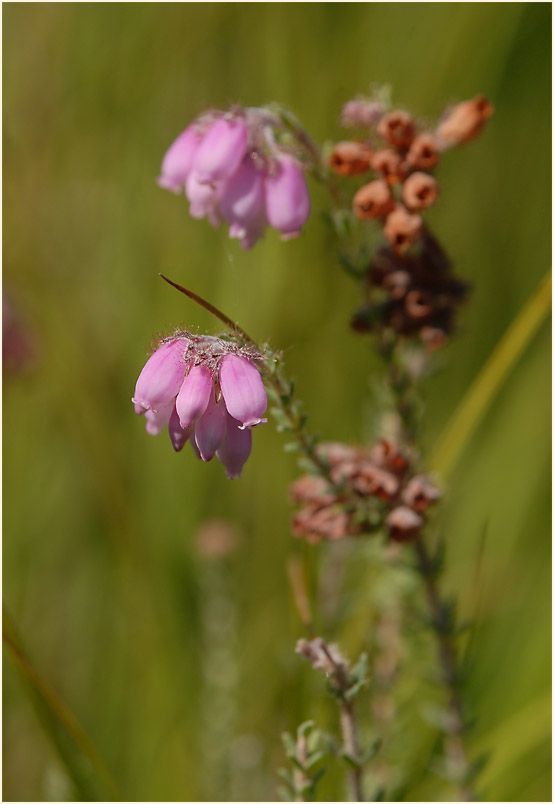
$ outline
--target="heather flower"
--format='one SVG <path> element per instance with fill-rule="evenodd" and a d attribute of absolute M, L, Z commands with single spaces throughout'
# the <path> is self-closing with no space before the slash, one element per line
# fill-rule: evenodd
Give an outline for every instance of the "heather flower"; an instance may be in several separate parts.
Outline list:
<path fill-rule="evenodd" d="M 437 129 L 437 136 L 442 148 L 463 144 L 473 139 L 479 134 L 483 127 L 494 111 L 492 104 L 482 95 L 478 95 L 476 98 L 457 104 L 440 123 Z"/>
<path fill-rule="evenodd" d="M 174 336 L 162 342 L 147 362 L 138 379 L 133 399 L 136 413 L 145 416 L 147 433 L 157 436 L 167 425 L 173 449 L 178 453 L 189 440 L 194 453 L 203 461 L 210 461 L 215 455 L 224 465 L 229 478 L 239 477 L 251 451 L 251 428 L 268 421 L 262 417 L 267 407 L 267 397 L 260 374 L 253 361 L 260 358 L 259 354 L 222 338 L 194 335 L 184 332 L 176 332 Z"/>
<path fill-rule="evenodd" d="M 402 187 L 402 199 L 405 205 L 411 210 L 415 211 L 427 208 L 434 204 L 438 196 L 439 188 L 435 179 L 426 173 L 420 172 L 415 172 L 407 178 Z"/>
<path fill-rule="evenodd" d="M 329 157 L 329 163 L 332 170 L 337 174 L 350 176 L 362 173 L 369 169 L 372 155 L 372 150 L 367 143 L 354 141 L 345 141 L 336 143 Z"/>
<path fill-rule="evenodd" d="M 419 170 L 430 170 L 435 167 L 439 160 L 439 147 L 437 139 L 434 135 L 428 132 L 423 132 L 415 137 L 406 156 L 406 160 L 412 169 Z"/>
<path fill-rule="evenodd" d="M 422 220 L 420 216 L 410 213 L 401 205 L 397 205 L 396 207 L 387 217 L 384 229 L 384 233 L 394 249 L 397 253 L 402 253 L 420 238 L 422 230 Z"/>
<path fill-rule="evenodd" d="M 272 227 L 281 233 L 283 239 L 287 239 L 297 236 L 309 216 L 310 210 L 310 199 L 302 169 L 296 160 L 288 156 L 283 156 L 278 160 L 275 172 L 267 177 L 265 184 L 266 211 L 268 220 Z"/>
<path fill-rule="evenodd" d="M 219 111 L 209 111 L 199 116 L 172 144 L 164 157 L 158 184 L 174 192 L 184 190 L 190 203 L 190 214 L 195 219 L 205 218 L 214 226 L 218 226 L 225 219 L 229 225 L 229 237 L 238 239 L 243 249 L 250 249 L 263 234 L 268 224 L 277 230 L 284 240 L 296 236 L 309 216 L 310 202 L 302 165 L 289 145 L 284 149 L 278 140 L 283 131 L 283 125 L 279 118 L 264 109 L 246 108 L 225 114 Z"/>
<path fill-rule="evenodd" d="M 399 110 L 386 114 L 381 118 L 377 127 L 378 134 L 387 142 L 395 147 L 404 148 L 410 146 L 415 134 L 415 125 L 412 116 L 404 111 Z"/>
<path fill-rule="evenodd" d="M 371 127 L 379 120 L 384 113 L 384 105 L 379 101 L 372 100 L 361 96 L 346 103 L 343 107 L 341 113 L 341 124 L 345 127 Z"/>
<path fill-rule="evenodd" d="M 356 216 L 360 219 L 380 218 L 385 217 L 394 209 L 395 203 L 393 195 L 389 186 L 384 180 L 377 179 L 371 182 L 359 189 L 354 196 L 353 201 L 353 209 Z"/>
<path fill-rule="evenodd" d="M 399 154 L 390 148 L 383 148 L 374 152 L 371 161 L 371 166 L 374 171 L 381 173 L 386 180 L 391 184 L 397 183 L 403 179 L 406 173 L 406 169 Z"/>

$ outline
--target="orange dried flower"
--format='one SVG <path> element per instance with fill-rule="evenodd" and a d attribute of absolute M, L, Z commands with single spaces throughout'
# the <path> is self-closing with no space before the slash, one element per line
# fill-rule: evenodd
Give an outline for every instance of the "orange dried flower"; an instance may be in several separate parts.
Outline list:
<path fill-rule="evenodd" d="M 394 208 L 394 198 L 388 184 L 383 180 L 374 180 L 358 190 L 354 196 L 353 201 L 353 210 L 356 216 L 360 219 L 379 218 L 387 216 Z"/>
<path fill-rule="evenodd" d="M 397 110 L 383 116 L 379 122 L 377 129 L 378 134 L 386 141 L 395 147 L 404 148 L 408 147 L 414 138 L 415 132 L 415 125 L 412 116 L 405 111 Z"/>
<path fill-rule="evenodd" d="M 406 174 L 406 169 L 399 154 L 390 148 L 383 148 L 374 152 L 371 161 L 371 166 L 374 171 L 381 173 L 386 180 L 390 183 L 395 183 L 403 179 Z"/>
<path fill-rule="evenodd" d="M 484 96 L 479 95 L 473 99 L 462 102 L 455 106 L 439 125 L 437 131 L 437 135 L 443 147 L 447 147 L 462 144 L 472 140 L 478 135 L 486 122 L 494 112 L 494 107 Z"/>
<path fill-rule="evenodd" d="M 356 141 L 343 141 L 337 143 L 334 147 L 329 158 L 329 163 L 332 170 L 337 174 L 351 176 L 361 174 L 369 169 L 372 155 L 373 152 L 367 143 Z"/>
<path fill-rule="evenodd" d="M 403 253 L 414 243 L 418 240 L 421 235 L 422 229 L 422 220 L 420 216 L 409 212 L 401 205 L 397 205 L 393 211 L 388 216 L 384 228 L 384 233 L 394 249 L 397 253 Z"/>
<path fill-rule="evenodd" d="M 407 207 L 411 210 L 419 210 L 427 208 L 434 204 L 438 196 L 438 185 L 435 179 L 428 174 L 421 172 L 416 172 L 407 178 L 402 188 L 402 199 Z"/>
<path fill-rule="evenodd" d="M 435 167 L 439 160 L 439 145 L 436 137 L 427 131 L 417 135 L 413 141 L 406 157 L 406 161 L 412 169 L 421 170 L 430 170 Z"/>

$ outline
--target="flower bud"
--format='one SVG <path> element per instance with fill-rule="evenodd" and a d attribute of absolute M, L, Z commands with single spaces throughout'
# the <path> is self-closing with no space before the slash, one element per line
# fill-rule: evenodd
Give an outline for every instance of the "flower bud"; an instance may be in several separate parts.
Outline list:
<path fill-rule="evenodd" d="M 420 216 L 408 212 L 402 205 L 398 205 L 387 217 L 384 228 L 384 233 L 394 250 L 398 253 L 403 253 L 414 243 L 419 239 L 422 229 L 422 220 Z"/>
<path fill-rule="evenodd" d="M 417 135 L 413 141 L 406 157 L 406 161 L 411 168 L 417 170 L 430 170 L 435 167 L 439 160 L 439 148 L 437 138 L 432 134 L 427 131 Z"/>
<path fill-rule="evenodd" d="M 378 134 L 387 142 L 395 147 L 404 148 L 408 147 L 411 143 L 414 137 L 415 131 L 415 125 L 412 116 L 404 111 L 398 110 L 387 114 L 382 117 L 377 127 Z"/>
<path fill-rule="evenodd" d="M 256 167 L 255 162 L 250 158 L 246 158 L 225 184 L 222 191 L 220 206 L 221 213 L 230 225 L 229 236 L 240 239 L 242 247 L 246 249 L 252 247 L 262 234 L 266 224 L 264 186 L 264 172 Z"/>
<path fill-rule="evenodd" d="M 435 179 L 427 173 L 419 172 L 415 172 L 406 179 L 402 188 L 402 199 L 404 203 L 409 209 L 414 211 L 424 209 L 433 205 L 437 199 L 438 195 L 438 185 Z"/>
<path fill-rule="evenodd" d="M 371 168 L 375 171 L 382 174 L 385 179 L 391 184 L 397 183 L 403 179 L 406 174 L 406 170 L 398 153 L 389 148 L 383 148 L 374 152 L 371 161 Z"/>
<path fill-rule="evenodd" d="M 192 124 L 180 134 L 167 151 L 162 161 L 161 174 L 158 180 L 158 185 L 175 193 L 183 190 L 188 176 L 192 168 L 193 160 L 201 140 L 201 136 L 196 126 Z"/>
<path fill-rule="evenodd" d="M 341 112 L 341 124 L 345 127 L 371 127 L 379 120 L 384 113 L 384 107 L 382 103 L 378 101 L 374 101 L 362 97 L 358 97 L 346 103 Z"/>
<path fill-rule="evenodd" d="M 361 174 L 369 169 L 372 154 L 372 150 L 366 143 L 357 141 L 343 141 L 336 144 L 331 153 L 329 159 L 330 166 L 334 173 L 349 176 Z"/>
<path fill-rule="evenodd" d="M 276 173 L 267 177 L 265 181 L 265 194 L 267 219 L 271 226 L 281 233 L 285 239 L 297 236 L 309 216 L 310 210 L 310 200 L 303 170 L 295 160 L 289 156 L 283 155 L 278 159 Z"/>
<path fill-rule="evenodd" d="M 383 180 L 375 180 L 360 188 L 353 197 L 353 210 L 358 219 L 381 218 L 387 216 L 394 208 L 395 204 L 393 195 L 387 183 Z"/>
<path fill-rule="evenodd" d="M 163 406 L 174 400 L 183 381 L 186 367 L 184 358 L 188 345 L 188 341 L 184 339 L 176 339 L 164 343 L 152 354 L 142 370 L 137 381 L 133 401 L 135 405 L 135 410 L 139 415 L 150 409 L 156 410 L 159 406 Z"/>
<path fill-rule="evenodd" d="M 230 177 L 239 166 L 246 152 L 248 133 L 246 121 L 241 117 L 220 117 L 208 130 L 196 153 L 194 160 L 194 169 L 200 182 L 212 183 L 221 181 Z"/>
<path fill-rule="evenodd" d="M 411 541 L 415 539 L 424 523 L 423 518 L 416 512 L 406 506 L 399 506 L 392 511 L 388 516 L 385 523 L 392 540 L 402 542 Z"/>
<path fill-rule="evenodd" d="M 244 357 L 228 353 L 221 362 L 219 373 L 219 380 L 226 407 L 230 415 L 239 421 L 242 428 L 252 427 L 268 421 L 262 417 L 267 407 L 267 395 L 259 371 L 253 363 Z"/>
<path fill-rule="evenodd" d="M 490 102 L 482 95 L 478 95 L 476 98 L 457 104 L 442 121 L 437 128 L 437 136 L 443 148 L 465 143 L 475 138 L 480 132 L 486 122 L 493 114 L 494 108 Z"/>

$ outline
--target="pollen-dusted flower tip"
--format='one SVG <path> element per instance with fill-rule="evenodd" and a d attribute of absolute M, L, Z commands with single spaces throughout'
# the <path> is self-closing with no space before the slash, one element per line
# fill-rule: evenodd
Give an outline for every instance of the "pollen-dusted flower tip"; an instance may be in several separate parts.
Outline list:
<path fill-rule="evenodd" d="M 265 183 L 265 194 L 267 218 L 271 226 L 281 233 L 283 239 L 288 239 L 299 235 L 302 227 L 308 219 L 310 212 L 310 199 L 303 171 L 298 162 L 290 156 L 282 155 L 277 161 L 275 172 L 267 177 Z"/>
<path fill-rule="evenodd" d="M 220 206 L 222 215 L 230 225 L 229 236 L 240 240 L 244 249 L 252 248 L 264 231 L 267 221 L 265 213 L 264 179 L 265 173 L 256 164 L 252 158 L 248 156 L 226 183 L 223 189 Z"/>
<path fill-rule="evenodd" d="M 462 144 L 470 141 L 477 136 L 494 111 L 493 105 L 482 95 L 478 95 L 474 99 L 462 102 L 455 106 L 440 123 L 437 129 L 437 136 L 443 148 Z"/>
<path fill-rule="evenodd" d="M 353 210 L 356 216 L 360 219 L 380 218 L 385 217 L 394 209 L 395 204 L 393 195 L 388 184 L 383 180 L 378 179 L 371 182 L 359 189 L 354 196 L 353 201 Z"/>
<path fill-rule="evenodd" d="M 196 153 L 194 161 L 194 167 L 199 181 L 209 183 L 216 182 L 227 179 L 234 173 L 241 163 L 247 149 L 248 130 L 246 122 L 243 117 L 228 117 L 224 116 L 215 122 L 207 132 Z"/>
<path fill-rule="evenodd" d="M 420 216 L 410 213 L 401 205 L 397 205 L 395 209 L 389 214 L 386 220 L 384 228 L 384 233 L 394 250 L 398 253 L 403 253 L 414 243 L 419 239 L 422 229 L 422 220 Z"/>
<path fill-rule="evenodd" d="M 407 506 L 397 506 L 388 516 L 385 523 L 391 539 L 395 541 L 404 542 L 411 541 L 417 538 L 419 532 L 424 523 L 424 519 L 417 513 Z"/>
<path fill-rule="evenodd" d="M 228 354 L 222 359 L 219 371 L 219 381 L 227 409 L 232 417 L 238 420 L 242 429 L 255 426 L 268 421 L 262 417 L 267 407 L 267 395 L 259 371 L 251 361 L 238 355 Z"/>
<path fill-rule="evenodd" d="M 329 164 L 334 173 L 341 175 L 351 176 L 360 174 L 369 170 L 372 154 L 372 150 L 367 143 L 356 141 L 345 141 L 336 143 L 329 157 Z"/>
<path fill-rule="evenodd" d="M 138 414 L 167 404 L 175 398 L 182 384 L 186 368 L 185 356 L 188 345 L 187 339 L 176 339 L 164 343 L 154 352 L 145 365 L 137 381 L 134 395 L 132 400 L 135 405 L 135 409 Z"/>
<path fill-rule="evenodd" d="M 193 162 L 201 137 L 196 125 L 192 124 L 186 129 L 179 136 L 169 148 L 162 161 L 161 174 L 158 180 L 158 185 L 175 193 L 183 190 L 189 174 L 192 168 Z"/>
<path fill-rule="evenodd" d="M 429 132 L 424 132 L 417 135 L 413 141 L 406 157 L 407 164 L 414 170 L 431 170 L 436 166 L 439 160 L 439 147 L 437 139 L 434 135 Z"/>
<path fill-rule="evenodd" d="M 258 370 L 252 361 L 262 356 L 225 338 L 194 335 L 187 332 L 176 332 L 174 336 L 162 342 L 149 360 L 141 373 L 133 399 L 136 413 L 145 416 L 147 433 L 157 436 L 167 425 L 173 449 L 178 453 L 188 440 L 198 459 L 209 461 L 215 456 L 223 463 L 229 478 L 238 478 L 251 451 L 252 439 L 251 428 L 268 420 L 260 418 L 267 408 L 267 396 Z"/>
<path fill-rule="evenodd" d="M 411 143 L 415 134 L 415 125 L 412 116 L 404 111 L 398 110 L 387 114 L 382 117 L 377 127 L 378 134 L 387 142 L 395 147 L 404 148 L 408 147 Z"/>
<path fill-rule="evenodd" d="M 374 152 L 371 161 L 371 168 L 382 175 L 390 184 L 394 184 L 402 180 L 406 174 L 406 169 L 399 154 L 390 148 L 383 148 Z"/>
<path fill-rule="evenodd" d="M 402 188 L 402 199 L 407 208 L 414 211 L 425 209 L 433 205 L 437 199 L 439 190 L 438 184 L 434 178 L 427 173 L 419 172 L 415 172 L 408 177 L 405 181 Z"/>

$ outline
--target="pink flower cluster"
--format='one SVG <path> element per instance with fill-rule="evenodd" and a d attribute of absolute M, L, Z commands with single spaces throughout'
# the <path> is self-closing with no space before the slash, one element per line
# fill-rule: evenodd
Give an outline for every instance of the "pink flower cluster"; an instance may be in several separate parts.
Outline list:
<path fill-rule="evenodd" d="M 147 433 L 157 436 L 167 425 L 173 449 L 180 451 L 188 440 L 196 454 L 202 461 L 210 461 L 215 456 L 224 464 L 228 478 L 238 478 L 251 452 L 252 436 L 250 429 L 267 421 L 263 416 L 267 406 L 267 395 L 259 372 L 252 360 L 260 356 L 229 341 L 214 337 L 192 335 L 186 332 L 179 332 L 163 341 L 146 363 L 137 381 L 133 401 L 136 413 L 145 416 Z"/>
<path fill-rule="evenodd" d="M 268 224 L 279 232 L 283 240 L 299 235 L 310 213 L 310 200 L 302 166 L 295 157 L 276 142 L 275 132 L 279 127 L 279 120 L 273 115 L 261 109 L 247 108 L 226 113 L 218 111 L 204 113 L 183 131 L 166 152 L 162 164 L 159 185 L 175 193 L 184 191 L 190 203 L 190 214 L 195 218 L 206 218 L 216 227 L 224 220 L 229 223 L 229 237 L 239 239 L 243 249 L 249 249 L 258 241 Z"/>

